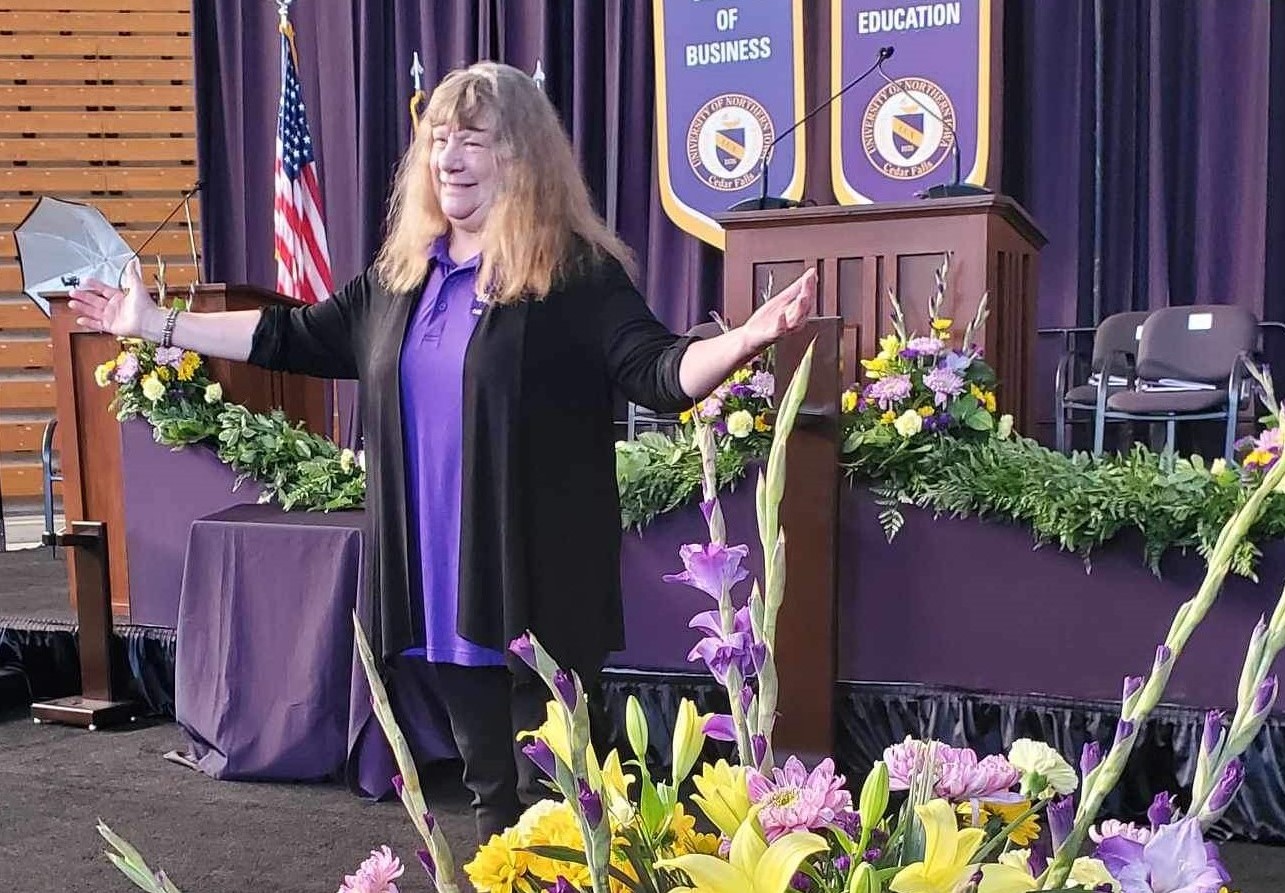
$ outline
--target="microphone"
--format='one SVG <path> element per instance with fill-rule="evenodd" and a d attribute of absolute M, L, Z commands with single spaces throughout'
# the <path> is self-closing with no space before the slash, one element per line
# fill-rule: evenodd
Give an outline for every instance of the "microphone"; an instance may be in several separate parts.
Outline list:
<path fill-rule="evenodd" d="M 876 62 L 863 72 L 810 111 L 771 141 L 763 152 L 760 165 L 761 169 L 760 194 L 758 198 L 743 199 L 728 210 L 735 211 L 775 209 L 793 207 L 797 207 L 799 202 L 781 197 L 768 198 L 768 176 L 771 152 L 775 145 L 864 79 L 877 70 L 883 71 L 880 67 L 882 63 L 893 56 L 895 49 L 891 46 L 880 47 Z"/>
<path fill-rule="evenodd" d="M 921 198 L 936 198 L 992 194 L 990 189 L 962 182 L 961 163 L 961 154 L 957 132 L 944 118 L 916 99 L 900 81 L 893 81 L 882 68 L 883 61 L 882 57 L 876 66 L 880 75 L 885 81 L 903 94 L 925 113 L 942 124 L 949 132 L 952 138 L 952 149 L 954 172 L 954 178 L 952 183 L 936 185 L 917 194 Z"/>

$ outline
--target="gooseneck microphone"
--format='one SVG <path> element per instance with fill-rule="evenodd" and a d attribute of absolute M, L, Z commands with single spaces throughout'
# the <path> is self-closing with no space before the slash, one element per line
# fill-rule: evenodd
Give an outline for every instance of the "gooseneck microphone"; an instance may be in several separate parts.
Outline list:
<path fill-rule="evenodd" d="M 877 60 L 869 68 L 846 84 L 772 140 L 764 150 L 760 162 L 761 177 L 759 198 L 747 198 L 732 206 L 729 210 L 736 211 L 775 209 L 799 206 L 797 201 L 781 197 L 768 198 L 768 177 L 771 153 L 776 144 L 818 113 L 826 108 L 841 96 L 877 70 L 882 71 L 881 66 L 883 62 L 892 57 L 895 51 L 891 45 L 879 48 Z"/>
<path fill-rule="evenodd" d="M 926 105 L 918 100 L 909 92 L 901 81 L 890 78 L 883 69 L 883 57 L 875 66 L 882 78 L 909 99 L 926 114 L 941 123 L 950 133 L 952 140 L 952 149 L 954 172 L 953 182 L 930 187 L 917 195 L 922 198 L 936 198 L 992 194 L 990 189 L 963 182 L 961 168 L 961 153 L 957 133 L 952 125 Z"/>

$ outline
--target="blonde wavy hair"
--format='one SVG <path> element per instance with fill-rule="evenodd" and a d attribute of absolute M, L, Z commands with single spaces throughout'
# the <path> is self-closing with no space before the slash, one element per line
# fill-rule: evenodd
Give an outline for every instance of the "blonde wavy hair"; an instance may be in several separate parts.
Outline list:
<path fill-rule="evenodd" d="M 631 253 L 594 210 L 586 184 L 554 107 L 529 75 L 517 68 L 492 62 L 483 62 L 449 73 L 435 89 L 396 174 L 386 219 L 384 242 L 374 264 L 380 283 L 395 294 L 414 290 L 425 278 L 432 241 L 449 231 L 450 224 L 442 210 L 432 183 L 429 164 L 433 127 L 490 128 L 500 181 L 483 227 L 479 284 L 497 303 L 510 304 L 528 297 L 543 298 L 576 255 L 574 243 L 582 239 L 594 253 L 614 257 L 633 275 Z"/>

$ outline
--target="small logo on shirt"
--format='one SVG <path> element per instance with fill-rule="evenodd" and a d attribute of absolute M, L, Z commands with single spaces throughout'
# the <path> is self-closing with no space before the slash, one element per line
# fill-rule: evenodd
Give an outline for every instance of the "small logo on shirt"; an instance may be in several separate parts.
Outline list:
<path fill-rule="evenodd" d="M 471 311 L 474 316 L 481 316 L 489 305 L 493 301 L 493 297 L 490 292 L 486 292 L 475 295 L 472 306 Z"/>

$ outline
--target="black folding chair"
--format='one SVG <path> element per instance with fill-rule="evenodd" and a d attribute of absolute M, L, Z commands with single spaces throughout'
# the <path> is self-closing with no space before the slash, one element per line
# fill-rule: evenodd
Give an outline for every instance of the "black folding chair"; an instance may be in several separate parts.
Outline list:
<path fill-rule="evenodd" d="M 1066 453 L 1068 449 L 1067 429 L 1079 413 L 1096 418 L 1100 390 L 1109 395 L 1130 387 L 1133 375 L 1133 366 L 1143 323 L 1149 315 L 1150 311 L 1135 311 L 1115 314 L 1106 318 L 1096 327 L 1075 327 L 1040 330 L 1046 334 L 1058 333 L 1064 336 L 1064 351 L 1057 368 L 1055 379 L 1055 443 L 1057 451 Z M 1076 340 L 1090 334 L 1094 337 L 1087 378 L 1080 380 L 1083 364 Z"/>

